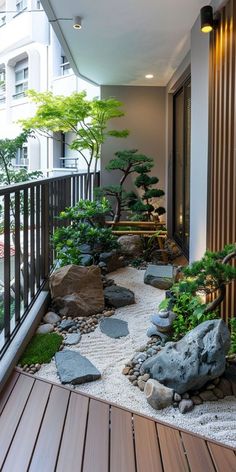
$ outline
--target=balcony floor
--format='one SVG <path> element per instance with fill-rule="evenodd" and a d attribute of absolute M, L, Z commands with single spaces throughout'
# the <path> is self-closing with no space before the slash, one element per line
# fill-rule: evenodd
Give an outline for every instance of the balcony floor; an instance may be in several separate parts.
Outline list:
<path fill-rule="evenodd" d="M 234 450 L 192 434 L 177 429 L 94 398 L 83 395 L 63 386 L 54 384 L 15 370 L 0 398 L 0 471 L 5 472 L 80 472 L 166 472 L 205 471 L 232 472 L 236 470 L 236 456 Z"/>

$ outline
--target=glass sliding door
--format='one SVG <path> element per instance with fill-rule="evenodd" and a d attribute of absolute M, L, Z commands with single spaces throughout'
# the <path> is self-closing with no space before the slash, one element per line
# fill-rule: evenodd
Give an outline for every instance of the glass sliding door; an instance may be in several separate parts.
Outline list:
<path fill-rule="evenodd" d="M 173 118 L 174 126 L 173 161 L 173 167 L 174 171 L 173 180 L 173 221 L 174 237 L 186 256 L 188 256 L 189 250 L 189 237 L 190 215 L 190 170 L 191 128 L 191 83 L 189 78 L 177 92 L 174 96 L 174 103 Z"/>

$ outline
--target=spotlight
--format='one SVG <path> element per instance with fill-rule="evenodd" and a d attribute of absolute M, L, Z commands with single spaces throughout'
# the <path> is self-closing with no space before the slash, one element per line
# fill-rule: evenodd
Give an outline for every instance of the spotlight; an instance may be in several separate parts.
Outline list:
<path fill-rule="evenodd" d="M 214 23 L 213 14 L 213 10 L 212 6 L 208 5 L 205 6 L 200 9 L 201 21 L 201 31 L 205 33 L 208 33 L 212 31 L 213 29 Z"/>
<path fill-rule="evenodd" d="M 82 21 L 81 17 L 77 16 L 76 15 L 73 19 L 73 28 L 76 29 L 81 29 L 82 27 Z"/>

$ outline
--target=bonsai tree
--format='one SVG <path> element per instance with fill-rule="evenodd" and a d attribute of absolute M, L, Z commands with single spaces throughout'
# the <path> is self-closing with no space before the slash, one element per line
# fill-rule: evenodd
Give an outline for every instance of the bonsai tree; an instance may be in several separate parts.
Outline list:
<path fill-rule="evenodd" d="M 120 108 L 122 103 L 112 98 L 103 100 L 98 99 L 90 100 L 86 99 L 86 92 L 74 93 L 69 96 L 56 96 L 49 92 L 40 93 L 33 90 L 27 92 L 28 97 L 38 106 L 34 117 L 24 120 L 19 120 L 24 130 L 34 130 L 45 136 L 55 139 L 55 133 L 61 132 L 64 133 L 73 132 L 74 138 L 70 144 L 65 142 L 68 147 L 78 153 L 84 161 L 87 171 L 87 175 L 85 187 L 85 198 L 88 198 L 89 182 L 89 177 L 94 159 L 95 163 L 94 173 L 96 173 L 98 160 L 101 152 L 101 146 L 108 137 L 125 137 L 129 134 L 127 130 L 120 130 L 108 129 L 108 123 L 111 119 L 120 117 L 124 115 Z"/>
<path fill-rule="evenodd" d="M 116 151 L 115 155 L 116 157 L 110 161 L 106 168 L 109 171 L 114 171 L 112 170 L 120 171 L 121 175 L 119 185 L 115 185 L 107 186 L 103 187 L 99 193 L 104 195 L 113 197 L 116 201 L 116 205 L 114 215 L 114 222 L 119 222 L 121 217 L 122 210 L 128 209 L 128 204 L 133 195 L 134 198 L 133 193 L 127 193 L 124 188 L 124 185 L 126 180 L 130 174 L 138 172 L 145 163 L 146 168 L 152 167 L 152 159 L 142 154 L 138 154 L 138 152 L 135 148 L 131 150 Z"/>
<path fill-rule="evenodd" d="M 133 217 L 135 218 L 137 214 L 138 219 L 143 220 L 151 221 L 154 212 L 159 216 L 165 213 L 165 209 L 163 207 L 159 207 L 155 208 L 153 204 L 153 199 L 159 198 L 165 195 L 165 193 L 163 190 L 156 188 L 152 188 L 158 184 L 159 180 L 157 177 L 148 175 L 150 171 L 153 166 L 153 162 L 152 164 L 139 166 L 135 171 L 139 174 L 136 178 L 134 182 L 137 188 L 142 190 L 143 193 L 140 199 L 137 195 L 135 199 L 135 194 L 130 196 L 129 207 L 136 215 Z"/>

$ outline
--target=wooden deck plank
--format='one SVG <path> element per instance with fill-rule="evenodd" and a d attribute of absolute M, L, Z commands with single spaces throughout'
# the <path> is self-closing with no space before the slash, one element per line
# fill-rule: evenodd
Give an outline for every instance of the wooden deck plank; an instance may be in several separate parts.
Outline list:
<path fill-rule="evenodd" d="M 117 407 L 111 407 L 111 432 L 110 461 L 110 472 L 136 472 L 135 461 L 134 446 L 132 426 L 132 414 Z"/>
<path fill-rule="evenodd" d="M 4 472 L 13 472 L 26 471 L 30 462 L 31 457 L 40 427 L 44 413 L 51 388 L 47 383 L 36 381 L 32 389 L 18 427 L 2 470 Z"/>
<path fill-rule="evenodd" d="M 12 375 L 8 381 L 5 387 L 3 392 L 1 392 L 0 403 L 0 414 L 1 414 L 10 395 L 18 379 L 20 374 L 18 372 L 14 371 Z"/>
<path fill-rule="evenodd" d="M 221 446 L 215 444 L 211 442 L 207 442 L 208 447 L 212 456 L 217 472 L 235 472 L 236 470 L 236 457 L 234 451 L 224 447 L 223 445 Z"/>
<path fill-rule="evenodd" d="M 31 462 L 29 468 L 29 472 L 37 472 L 41 471 L 46 472 L 50 472 L 54 471 L 57 459 L 58 452 L 65 419 L 70 392 L 62 388 L 53 386 L 50 395 L 47 407 L 43 420 Z"/>
<path fill-rule="evenodd" d="M 109 468 L 109 405 L 99 402 L 100 401 L 91 400 L 89 406 L 89 412 L 86 439 L 84 459 L 83 472 L 108 472 Z"/>
<path fill-rule="evenodd" d="M 29 377 L 20 376 L 12 391 L 1 416 L 0 421 L 0 471 L 16 430 L 23 411 L 28 399 L 31 390 L 35 380 Z"/>
<path fill-rule="evenodd" d="M 86 432 L 87 415 L 89 399 L 75 393 L 71 393 L 64 430 L 61 443 L 57 465 L 56 472 L 64 472 L 67 470 L 71 472 L 77 472 L 81 470 L 83 457 L 84 444 Z"/>
<path fill-rule="evenodd" d="M 182 438 L 185 450 L 187 454 L 188 461 L 192 472 L 199 472 L 199 470 L 206 472 L 215 472 L 215 468 L 212 461 L 206 442 L 203 439 L 197 438 L 187 433 L 181 433 Z"/>
<path fill-rule="evenodd" d="M 163 471 L 160 452 L 156 429 L 154 421 L 141 417 L 137 415 L 134 415 L 134 423 L 135 443 L 137 470 L 137 472 L 161 472 Z"/>
<path fill-rule="evenodd" d="M 161 425 L 157 423 L 156 425 L 159 439 L 161 453 L 163 466 L 165 472 L 169 472 L 173 471 L 178 472 L 189 472 L 188 463 L 184 451 L 179 431 L 166 426 Z"/>

